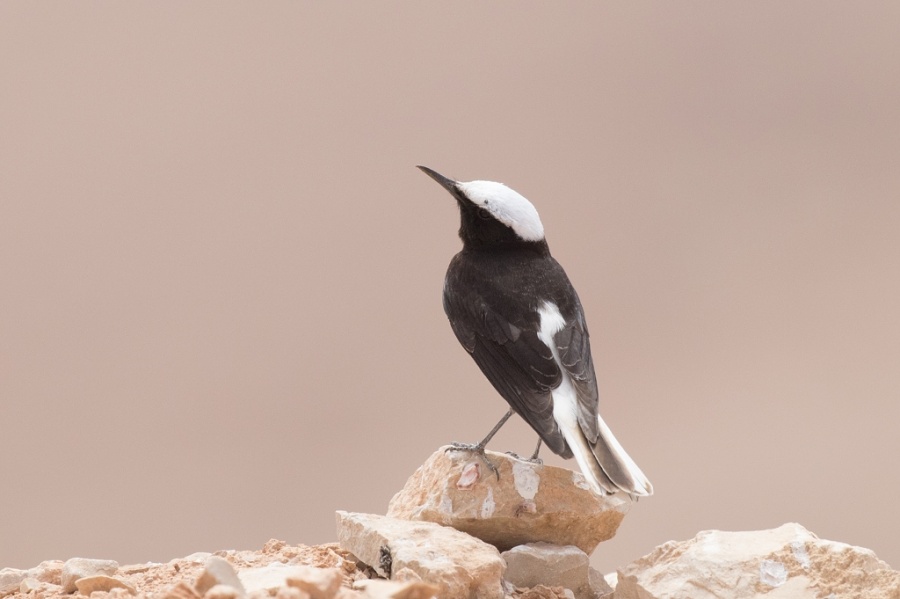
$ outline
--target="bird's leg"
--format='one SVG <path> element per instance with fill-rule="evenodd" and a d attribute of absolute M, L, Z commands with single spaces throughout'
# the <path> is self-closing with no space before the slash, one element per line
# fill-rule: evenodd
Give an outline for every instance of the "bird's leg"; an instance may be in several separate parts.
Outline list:
<path fill-rule="evenodd" d="M 487 444 L 512 415 L 514 412 L 511 408 L 492 429 L 483 440 L 476 444 L 469 444 L 457 442 L 452 442 L 446 451 L 467 451 L 475 453 L 479 455 L 489 468 L 496 475 L 499 481 L 499 472 L 497 468 L 485 455 L 485 448 Z"/>
<path fill-rule="evenodd" d="M 533 454 L 529 460 L 531 462 L 540 464 L 544 462 L 538 457 L 542 442 L 542 439 L 539 437 L 536 447 Z"/>
<path fill-rule="evenodd" d="M 505 452 L 508 454 L 519 460 L 539 465 L 543 465 L 543 460 L 538 457 L 542 442 L 542 439 L 539 437 L 537 445 L 534 452 L 530 458 L 524 458 L 513 452 Z"/>

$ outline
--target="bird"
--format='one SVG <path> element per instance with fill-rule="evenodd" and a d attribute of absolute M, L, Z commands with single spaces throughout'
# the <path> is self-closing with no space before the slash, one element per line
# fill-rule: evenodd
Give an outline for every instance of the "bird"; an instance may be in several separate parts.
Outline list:
<path fill-rule="evenodd" d="M 455 336 L 499 394 L 506 400 L 510 409 L 482 441 L 474 445 L 455 443 L 453 448 L 479 452 L 483 458 L 487 443 L 514 413 L 523 418 L 540 437 L 532 460 L 537 462 L 542 441 L 554 453 L 566 459 L 574 457 L 589 486 L 600 496 L 623 492 L 634 498 L 652 495 L 653 486 L 613 434 L 598 412 L 599 396 L 584 311 L 578 295 L 561 265 L 551 255 L 541 219 L 534 205 L 522 195 L 502 183 L 478 180 L 465 182 L 453 180 L 425 166 L 417 166 L 453 196 L 459 208 L 462 249 L 451 259 L 443 285 L 443 307 Z"/>

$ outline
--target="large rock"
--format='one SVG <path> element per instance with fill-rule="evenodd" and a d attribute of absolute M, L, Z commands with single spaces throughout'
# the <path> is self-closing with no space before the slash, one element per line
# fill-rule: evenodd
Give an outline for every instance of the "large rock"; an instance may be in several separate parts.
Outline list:
<path fill-rule="evenodd" d="M 496 548 L 457 530 L 428 522 L 415 522 L 375 515 L 337 511 L 337 529 L 339 545 L 386 578 L 393 578 L 395 573 L 410 571 L 421 580 L 439 587 L 441 597 L 460 599 L 502 599 L 504 595 L 502 580 L 505 565 Z"/>
<path fill-rule="evenodd" d="M 27 578 L 29 574 L 28 570 L 9 568 L 4 568 L 0 570 L 0 597 L 13 593 L 18 591 L 23 580 Z"/>
<path fill-rule="evenodd" d="M 581 474 L 562 468 L 535 464 L 504 454 L 487 451 L 487 457 L 499 470 L 499 480 L 479 456 L 463 451 L 447 451 L 445 447 L 435 452 L 410 478 L 403 489 L 394 496 L 389 505 L 387 515 L 394 518 L 427 521 L 449 526 L 479 538 L 503 551 L 518 545 L 541 541 L 559 545 L 574 545 L 589 555 L 600 542 L 612 538 L 632 503 L 631 499 L 622 494 L 603 497 L 593 492 Z"/>
<path fill-rule="evenodd" d="M 504 579 L 516 587 L 527 588 L 542 585 L 549 587 L 561 587 L 571 590 L 576 599 L 596 599 L 610 594 L 612 590 L 599 573 L 591 569 L 588 556 L 575 546 L 559 546 L 546 543 L 535 543 L 517 546 L 501 554 L 507 565 Z"/>
<path fill-rule="evenodd" d="M 341 584 L 342 578 L 339 570 L 335 568 L 315 568 L 311 566 L 299 565 L 287 565 L 280 562 L 276 562 L 263 567 L 247 568 L 239 571 L 237 575 L 248 595 L 260 589 L 272 594 L 282 587 L 288 586 L 288 579 L 317 580 L 327 576 L 329 582 L 325 586 L 330 586 L 335 578 L 337 582 L 334 593 Z M 298 589 L 303 585 L 295 585 Z"/>
<path fill-rule="evenodd" d="M 82 558 L 71 558 L 64 563 L 60 574 L 61 584 L 65 593 L 72 593 L 76 591 L 76 581 L 82 578 L 98 575 L 104 575 L 111 576 L 116 573 L 119 567 L 118 561 L 109 560 Z"/>
<path fill-rule="evenodd" d="M 108 592 L 115 588 L 120 588 L 128 590 L 132 594 L 137 594 L 137 591 L 132 586 L 117 578 L 101 574 L 79 578 L 75 583 L 78 593 L 87 596 L 96 591 Z"/>
<path fill-rule="evenodd" d="M 870 550 L 820 539 L 798 524 L 790 523 L 775 529 L 749 532 L 703 531 L 689 541 L 666 543 L 619 571 L 615 599 L 656 599 L 682 597 L 694 599 L 788 599 L 813 599 L 831 597 L 865 597 L 869 599 L 900 599 L 900 572 L 892 570 Z"/>
<path fill-rule="evenodd" d="M 242 583 L 232 565 L 225 559 L 221 557 L 213 555 L 206 559 L 203 570 L 195 583 L 194 588 L 197 593 L 202 596 L 209 590 L 218 585 L 225 585 L 233 588 L 237 592 L 238 596 L 246 596 L 246 591 Z"/>

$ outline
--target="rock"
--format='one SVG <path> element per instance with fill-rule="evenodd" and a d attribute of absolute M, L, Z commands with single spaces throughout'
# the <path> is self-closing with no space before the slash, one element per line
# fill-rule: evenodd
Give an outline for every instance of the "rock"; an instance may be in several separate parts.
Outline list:
<path fill-rule="evenodd" d="M 549 587 L 545 585 L 540 585 L 527 589 L 523 589 L 519 591 L 513 596 L 517 599 L 572 599 L 574 596 L 570 590 L 562 587 Z"/>
<path fill-rule="evenodd" d="M 245 596 L 246 592 L 232 565 L 225 558 L 213 555 L 208 558 L 204 564 L 204 570 L 198 578 L 194 586 L 195 591 L 202 596 L 210 589 L 217 585 L 226 585 L 235 589 L 240 597 Z"/>
<path fill-rule="evenodd" d="M 182 580 L 165 591 L 162 596 L 162 599 L 200 599 L 200 595 L 195 591 L 193 587 Z"/>
<path fill-rule="evenodd" d="M 38 579 L 31 577 L 25 577 L 21 582 L 18 589 L 20 593 L 27 594 L 31 592 L 35 592 L 41 589 L 44 583 L 41 583 Z"/>
<path fill-rule="evenodd" d="M 598 599 L 611 597 L 615 589 L 609 583 L 606 578 L 602 573 L 591 567 L 589 570 L 589 585 L 591 589 L 592 596 Z"/>
<path fill-rule="evenodd" d="M 72 593 L 76 591 L 76 581 L 82 578 L 98 575 L 104 575 L 111 576 L 117 572 L 119 565 L 116 561 L 84 558 L 71 558 L 65 562 L 62 568 L 60 576 L 60 583 L 65 593 Z"/>
<path fill-rule="evenodd" d="M 285 586 L 278 589 L 275 595 L 275 599 L 310 599 L 310 595 L 304 591 L 303 591 L 298 588 Z"/>
<path fill-rule="evenodd" d="M 313 599 L 333 599 L 343 583 L 343 576 L 339 568 L 320 568 L 309 566 L 296 566 L 300 572 L 287 578 L 287 584 L 306 592 Z"/>
<path fill-rule="evenodd" d="M 505 566 L 496 548 L 457 530 L 429 522 L 416 522 L 381 516 L 337 511 L 338 540 L 341 546 L 384 577 L 391 578 L 393 573 L 408 568 L 425 582 L 440 588 L 440 596 L 457 599 L 500 599 L 504 597 L 502 578 Z"/>
<path fill-rule="evenodd" d="M 9 568 L 3 568 L 0 572 L 0 597 L 17 592 L 21 583 L 28 575 L 28 571 L 19 569 Z"/>
<path fill-rule="evenodd" d="M 365 591 L 364 597 L 368 599 L 430 599 L 437 596 L 440 590 L 437 586 L 420 581 L 408 581 L 404 582 L 391 580 L 370 579 L 358 581 L 354 587 Z"/>
<path fill-rule="evenodd" d="M 81 577 L 74 582 L 79 594 L 89 596 L 95 591 L 101 591 L 108 592 L 115 588 L 120 588 L 128 590 L 131 594 L 137 594 L 137 591 L 130 585 L 116 578 L 102 574 L 97 575 Z"/>
<path fill-rule="evenodd" d="M 280 562 L 276 562 L 263 567 L 249 568 L 239 571 L 238 576 L 247 592 L 251 593 L 256 590 L 276 591 L 280 588 L 287 586 L 287 578 L 304 578 L 312 568 L 308 566 L 296 565 L 287 565 Z"/>
<path fill-rule="evenodd" d="M 36 578 L 39 581 L 55 585 L 61 585 L 62 570 L 64 566 L 64 562 L 57 560 L 49 560 L 41 562 L 38 566 L 29 570 L 29 576 Z"/>
<path fill-rule="evenodd" d="M 209 589 L 203 596 L 203 599 L 237 599 L 239 595 L 237 589 L 229 585 L 221 584 L 217 584 Z"/>
<path fill-rule="evenodd" d="M 581 474 L 566 469 L 527 462 L 505 454 L 488 451 L 487 456 L 499 469 L 499 480 L 475 454 L 439 448 L 410 478 L 403 489 L 394 496 L 389 505 L 387 515 L 394 518 L 427 521 L 449 526 L 479 538 L 503 551 L 518 545 L 541 541 L 559 545 L 574 545 L 589 555 L 600 542 L 612 538 L 632 503 L 631 499 L 621 494 L 603 497 L 593 492 Z"/>
<path fill-rule="evenodd" d="M 865 597 L 869 599 L 900 599 L 900 572 L 892 570 L 870 550 L 818 538 L 798 524 L 790 523 L 775 529 L 749 532 L 703 531 L 689 541 L 666 543 L 619 571 L 615 599 L 648 599 L 683 596 L 701 599 L 725 598 L 732 599 L 812 599 L 832 597 Z"/>
<path fill-rule="evenodd" d="M 546 543 L 532 543 L 515 547 L 501 554 L 507 565 L 504 579 L 516 587 L 527 588 L 542 585 L 549 587 L 563 587 L 572 591 L 576 599 L 596 599 L 612 592 L 599 573 L 591 570 L 588 555 L 575 546 L 559 546 Z"/>

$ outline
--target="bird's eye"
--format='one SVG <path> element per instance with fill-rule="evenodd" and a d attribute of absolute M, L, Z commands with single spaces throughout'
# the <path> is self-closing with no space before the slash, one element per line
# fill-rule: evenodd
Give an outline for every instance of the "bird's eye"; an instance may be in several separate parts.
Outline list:
<path fill-rule="evenodd" d="M 484 208 L 478 208 L 478 216 L 482 219 L 488 219 L 492 217 L 491 213 L 487 210 Z"/>

